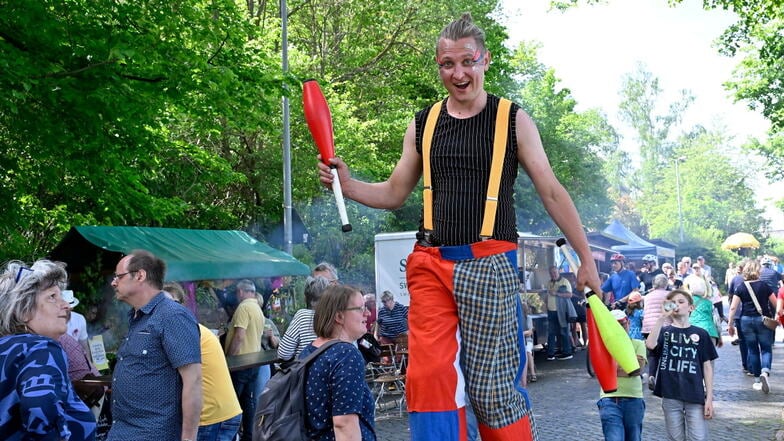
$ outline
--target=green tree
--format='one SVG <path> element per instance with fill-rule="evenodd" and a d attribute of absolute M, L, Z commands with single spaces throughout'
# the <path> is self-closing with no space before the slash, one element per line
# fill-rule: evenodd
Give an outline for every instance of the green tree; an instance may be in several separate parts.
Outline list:
<path fill-rule="evenodd" d="M 58 2 L 0 1 L 0 144 L 5 155 L 0 160 L 0 195 L 6 202 L 0 216 L 0 234 L 8 238 L 1 252 L 4 256 L 31 259 L 46 253 L 72 224 L 196 226 L 218 228 L 235 227 L 250 216 L 241 197 L 246 177 L 234 170 L 234 163 L 203 148 L 197 140 L 217 138 L 230 143 L 221 121 L 237 122 L 237 115 L 250 114 L 249 105 L 268 110 L 282 91 L 279 69 L 269 71 L 269 59 L 252 44 L 255 29 L 232 0 L 204 1 L 176 4 L 164 2 L 120 3 L 107 0 Z M 192 136 L 183 136 L 183 125 L 191 129 Z"/>
<path fill-rule="evenodd" d="M 681 137 L 676 154 L 686 160 L 680 164 L 680 186 L 684 229 L 686 236 L 704 245 L 708 249 L 718 250 L 720 244 L 728 235 L 740 231 L 757 231 L 764 223 L 761 210 L 756 205 L 751 186 L 751 171 L 742 169 L 726 152 L 734 150 L 726 147 L 734 142 L 720 131 L 698 127 Z M 676 194 L 674 165 L 661 168 L 661 179 L 657 191 L 646 193 L 640 200 L 640 208 L 644 218 L 651 228 L 651 235 L 655 237 L 677 237 L 679 228 Z"/>
<path fill-rule="evenodd" d="M 630 186 L 633 191 L 637 190 L 643 193 L 649 193 L 656 190 L 660 176 L 659 170 L 673 160 L 673 152 L 674 146 L 671 140 L 672 131 L 681 121 L 682 115 L 694 98 L 689 92 L 684 90 L 680 92 L 681 98 L 670 103 L 664 113 L 657 107 L 661 104 L 660 97 L 662 92 L 658 79 L 641 63 L 635 72 L 624 76 L 621 88 L 621 102 L 619 108 L 620 119 L 633 128 L 640 153 L 640 169 L 636 179 Z"/>
<path fill-rule="evenodd" d="M 507 95 L 517 100 L 536 122 L 551 165 L 555 174 L 570 193 L 586 226 L 597 228 L 606 224 L 611 202 L 607 196 L 608 183 L 602 173 L 602 161 L 618 147 L 618 136 L 603 116 L 594 110 L 579 113 L 575 109 L 576 104 L 568 89 L 560 88 L 554 70 L 546 67 L 537 60 L 536 54 L 537 46 L 522 42 L 515 51 L 511 60 L 516 89 L 508 91 Z M 521 170 L 516 187 L 516 197 L 519 229 L 536 233 L 555 233 L 556 228 L 547 214 L 527 175 Z"/>
<path fill-rule="evenodd" d="M 784 34 L 780 31 L 784 25 L 784 10 L 779 0 L 706 0 L 703 5 L 707 9 L 723 9 L 733 11 L 738 17 L 738 21 L 729 27 L 722 35 L 720 41 L 720 52 L 731 57 L 741 53 L 744 57 L 737 69 L 733 79 L 726 84 L 734 91 L 737 99 L 746 101 L 752 109 L 758 109 L 773 125 L 773 130 L 777 132 L 784 129 L 784 102 L 780 99 L 784 94 Z M 679 3 L 683 0 L 670 0 L 674 3 Z"/>

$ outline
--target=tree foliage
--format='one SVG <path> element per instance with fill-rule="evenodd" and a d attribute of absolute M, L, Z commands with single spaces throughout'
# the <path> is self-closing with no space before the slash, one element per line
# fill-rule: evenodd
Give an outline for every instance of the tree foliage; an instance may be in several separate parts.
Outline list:
<path fill-rule="evenodd" d="M 280 71 L 271 71 L 259 34 L 232 0 L 177 3 L 155 1 L 138 3 L 103 0 L 35 1 L 3 0 L 0 6 L 0 140 L 4 154 L 0 162 L 0 196 L 6 201 L 0 219 L 0 234 L 9 239 L 1 252 L 6 256 L 34 258 L 48 251 L 71 224 L 152 225 L 227 228 L 249 219 L 254 205 L 245 203 L 240 190 L 247 178 L 236 170 L 237 162 L 203 146 L 204 142 L 237 143 L 236 131 L 249 125 L 264 127 L 270 120 L 243 118 L 249 104 L 269 111 L 282 92 Z"/>
<path fill-rule="evenodd" d="M 722 35 L 720 50 L 723 54 L 730 56 L 741 54 L 745 57 L 736 70 L 734 79 L 728 82 L 728 86 L 736 92 L 736 98 L 747 101 L 751 108 L 760 110 L 764 116 L 770 120 L 775 131 L 784 130 L 784 103 L 781 98 L 784 94 L 784 35 L 781 31 L 784 26 L 784 11 L 780 0 L 704 0 L 705 8 L 716 9 L 720 8 L 731 11 L 738 15 L 738 21 L 729 27 Z M 673 0 L 672 3 L 679 3 L 683 0 Z"/>
<path fill-rule="evenodd" d="M 603 175 L 601 166 L 603 159 L 618 147 L 618 137 L 604 116 L 593 110 L 580 113 L 575 110 L 576 103 L 569 90 L 560 87 L 554 70 L 543 65 L 537 59 L 537 46 L 523 42 L 516 49 L 511 60 L 515 83 L 507 95 L 517 100 L 536 122 L 553 171 L 570 194 L 575 202 L 584 224 L 593 229 L 604 227 L 612 204 L 607 195 L 608 184 Z M 557 229 L 546 212 L 529 178 L 521 171 L 516 187 L 518 227 L 522 230 L 537 233 L 556 233 Z"/>
<path fill-rule="evenodd" d="M 621 88 L 621 102 L 619 108 L 620 119 L 633 128 L 640 153 L 640 170 L 635 180 L 629 187 L 644 194 L 656 191 L 659 183 L 659 170 L 663 167 L 667 167 L 675 158 L 673 154 L 674 144 L 671 137 L 673 129 L 680 123 L 682 115 L 695 98 L 686 90 L 680 91 L 681 99 L 674 101 L 668 105 L 666 111 L 661 111 L 661 90 L 658 79 L 641 63 L 635 72 L 625 75 Z"/>
<path fill-rule="evenodd" d="M 762 210 L 757 208 L 752 196 L 750 171 L 741 169 L 727 152 L 733 152 L 739 148 L 721 129 L 709 130 L 699 125 L 675 138 L 672 133 L 680 119 L 684 100 L 665 106 L 670 110 L 663 116 L 657 116 L 656 109 L 662 106 L 658 81 L 650 72 L 639 69 L 636 73 L 627 77 L 621 92 L 623 99 L 620 111 L 624 120 L 632 126 L 636 133 L 641 152 L 641 169 L 650 176 L 640 184 L 640 190 L 633 199 L 650 237 L 679 237 L 681 224 L 689 240 L 703 245 L 708 249 L 716 249 L 725 237 L 737 231 L 757 231 L 763 223 Z M 680 192 L 680 214 L 678 204 L 678 192 Z M 686 91 L 683 96 L 690 96 Z"/>
<path fill-rule="evenodd" d="M 373 210 L 348 202 L 354 233 L 340 234 L 332 197 L 315 179 L 315 150 L 302 116 L 300 82 L 309 77 L 319 80 L 332 110 L 337 150 L 359 178 L 373 181 L 387 178 L 400 155 L 403 133 L 416 111 L 446 95 L 436 73 L 434 54 L 437 35 L 446 23 L 468 10 L 485 31 L 494 62 L 486 78 L 489 91 L 519 100 L 539 124 L 555 172 L 573 196 L 587 225 L 603 225 L 609 206 L 600 169 L 618 141 L 604 117 L 595 111 L 578 113 L 567 89 L 560 89 L 554 72 L 538 64 L 533 48 L 507 49 L 507 31 L 495 18 L 498 0 L 437 2 L 329 0 L 320 2 L 297 0 L 288 3 L 289 73 L 282 72 L 280 58 L 282 38 L 279 5 L 263 1 L 197 0 L 187 3 L 154 1 L 130 3 L 107 0 L 38 1 L 0 0 L 0 171 L 2 258 L 34 259 L 49 252 L 70 226 L 87 224 L 246 229 L 262 237 L 282 218 L 282 96 L 288 96 L 291 104 L 292 188 L 294 203 L 310 232 L 311 241 L 296 251 L 306 262 L 333 261 L 347 279 L 368 287 L 372 281 L 374 233 L 417 228 L 421 213 L 421 195 L 416 190 L 403 207 L 392 212 Z M 554 230 L 531 188 L 522 181 L 517 188 L 522 227 L 543 233 Z"/>

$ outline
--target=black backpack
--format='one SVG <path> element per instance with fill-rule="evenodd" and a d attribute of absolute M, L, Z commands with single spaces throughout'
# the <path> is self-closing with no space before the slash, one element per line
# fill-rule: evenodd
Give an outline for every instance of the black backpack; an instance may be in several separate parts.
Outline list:
<path fill-rule="evenodd" d="M 296 359 L 282 367 L 266 384 L 257 404 L 254 420 L 253 441 L 305 441 L 309 440 L 306 434 L 305 387 L 307 368 L 321 353 L 341 340 L 329 340 L 305 358 Z"/>

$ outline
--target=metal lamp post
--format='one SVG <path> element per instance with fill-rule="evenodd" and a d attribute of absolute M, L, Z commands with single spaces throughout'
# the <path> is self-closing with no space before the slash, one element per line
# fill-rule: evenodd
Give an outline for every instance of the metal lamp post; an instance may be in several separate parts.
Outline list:
<path fill-rule="evenodd" d="M 675 159 L 676 186 L 676 192 L 678 213 L 679 227 L 680 243 L 684 243 L 683 219 L 682 212 L 682 208 L 680 187 L 680 183 L 679 162 L 685 162 L 686 158 L 685 156 L 681 156 Z"/>
<path fill-rule="evenodd" d="M 283 170 L 284 186 L 283 190 L 284 201 L 283 205 L 284 211 L 284 232 L 283 237 L 284 251 L 291 255 L 293 250 L 292 215 L 291 161 L 290 130 L 290 113 L 288 97 L 284 95 L 282 98 L 283 134 Z M 288 71 L 288 66 L 287 17 L 288 13 L 286 0 L 280 0 L 280 6 L 282 41 L 282 70 L 285 75 Z"/>

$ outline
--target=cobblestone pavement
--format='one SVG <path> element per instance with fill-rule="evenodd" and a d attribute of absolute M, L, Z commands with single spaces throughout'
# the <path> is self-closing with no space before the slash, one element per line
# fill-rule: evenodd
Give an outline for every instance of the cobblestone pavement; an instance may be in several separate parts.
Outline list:
<path fill-rule="evenodd" d="M 766 395 L 752 389 L 753 379 L 742 373 L 738 348 L 729 344 L 730 338 L 724 334 L 725 345 L 718 349 L 719 357 L 716 361 L 715 394 L 714 404 L 715 418 L 709 422 L 710 440 L 752 441 L 775 440 L 777 432 L 783 428 L 784 382 L 777 374 L 784 372 L 784 331 L 778 327 L 773 353 L 773 364 L 770 393 Z M 586 373 L 585 351 L 577 351 L 573 360 L 559 361 L 546 361 L 544 353 L 540 351 L 535 354 L 538 382 L 529 384 L 529 392 L 533 403 L 540 439 L 544 441 L 577 440 L 603 440 L 602 430 L 595 403 L 598 399 L 599 390 L 598 383 Z M 664 439 L 664 423 L 660 405 L 661 400 L 645 388 L 646 413 L 644 421 L 643 441 L 656 441 Z M 380 414 L 376 426 L 379 441 L 401 441 L 410 439 L 407 416 L 398 417 L 396 412 L 391 416 Z"/>

